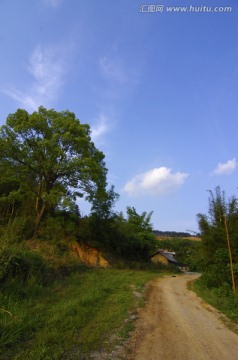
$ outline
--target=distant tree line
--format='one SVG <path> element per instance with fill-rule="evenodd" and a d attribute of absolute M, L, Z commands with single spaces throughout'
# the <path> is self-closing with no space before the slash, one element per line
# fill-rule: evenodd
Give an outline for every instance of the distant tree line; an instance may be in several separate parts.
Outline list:
<path fill-rule="evenodd" d="M 192 235 L 190 233 L 186 232 L 167 231 L 153 230 L 154 235 L 157 236 L 172 237 L 177 238 L 190 237 L 199 235 L 200 234 Z"/>

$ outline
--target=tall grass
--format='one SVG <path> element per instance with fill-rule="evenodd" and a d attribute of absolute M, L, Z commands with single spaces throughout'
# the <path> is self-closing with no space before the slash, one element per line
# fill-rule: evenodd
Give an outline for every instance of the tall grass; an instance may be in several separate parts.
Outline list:
<path fill-rule="evenodd" d="M 132 321 L 125 321 L 135 311 L 138 305 L 138 298 L 135 293 L 141 293 L 140 299 L 143 299 L 145 286 L 147 282 L 159 274 L 158 272 L 146 271 L 89 269 L 84 269 L 62 279 L 57 280 L 49 286 L 42 286 L 35 277 L 28 278 L 24 284 L 14 279 L 8 281 L 2 285 L 2 291 L 0 297 L 0 308 L 4 310 L 0 312 L 0 360 L 36 360 L 82 359 L 90 358 L 90 352 L 104 349 L 108 351 L 119 341 L 123 339 L 131 328 Z"/>
<path fill-rule="evenodd" d="M 194 282 L 190 284 L 190 288 L 197 293 L 197 295 L 204 299 L 208 303 L 219 310 L 229 318 L 234 321 L 238 323 L 238 303 L 234 296 L 231 286 L 228 284 L 223 284 L 223 286 L 210 288 L 206 287 L 200 279 L 199 279 Z"/>

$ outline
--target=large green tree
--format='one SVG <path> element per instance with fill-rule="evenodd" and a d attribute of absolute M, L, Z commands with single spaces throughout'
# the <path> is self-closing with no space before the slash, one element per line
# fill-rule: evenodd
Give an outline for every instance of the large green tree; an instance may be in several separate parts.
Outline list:
<path fill-rule="evenodd" d="M 73 112 L 65 111 L 59 112 L 41 107 L 30 115 L 26 110 L 19 109 L 13 114 L 9 115 L 4 126 L 0 130 L 0 170 L 6 169 L 1 171 L 0 180 L 3 189 L 7 182 L 14 182 L 14 187 L 12 191 L 7 191 L 2 195 L 6 200 L 6 196 L 17 201 L 24 196 L 31 199 L 35 210 L 35 224 L 37 229 L 44 214 L 61 205 L 69 205 L 75 202 L 77 197 L 83 196 L 93 204 L 94 208 L 100 208 L 100 204 L 104 203 L 104 198 L 113 197 L 111 188 L 111 193 L 106 190 L 107 182 L 106 183 L 107 170 L 104 160 L 104 154 L 96 148 L 90 137 L 90 125 L 80 123 Z M 100 201 L 97 199 L 100 193 Z"/>

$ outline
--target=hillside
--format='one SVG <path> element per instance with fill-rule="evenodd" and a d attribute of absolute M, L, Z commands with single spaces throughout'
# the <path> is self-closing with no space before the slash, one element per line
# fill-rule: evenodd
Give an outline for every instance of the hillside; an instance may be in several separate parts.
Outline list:
<path fill-rule="evenodd" d="M 1 307 L 0 312 L 0 360 L 30 360 L 61 359 L 70 360 L 78 358 L 86 359 L 103 354 L 111 357 L 111 352 L 121 344 L 133 327 L 134 321 L 137 317 L 137 308 L 143 304 L 146 293 L 146 283 L 153 278 L 162 275 L 161 270 L 143 271 L 125 269 L 126 265 L 120 264 L 125 268 L 120 270 L 110 267 L 106 261 L 106 255 L 95 249 L 87 246 L 68 246 L 66 242 L 55 244 L 44 241 L 29 240 L 20 244 L 14 244 L 1 252 L 0 273 L 0 285 L 1 289 L 0 298 Z M 112 257 L 109 264 L 113 263 Z M 88 265 L 83 264 L 83 259 Z M 106 269 L 99 265 L 107 266 Z"/>

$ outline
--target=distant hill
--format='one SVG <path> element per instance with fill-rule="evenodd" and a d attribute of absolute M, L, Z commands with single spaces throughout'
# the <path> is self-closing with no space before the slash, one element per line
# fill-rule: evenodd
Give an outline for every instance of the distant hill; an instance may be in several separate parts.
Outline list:
<path fill-rule="evenodd" d="M 164 231 L 154 230 L 153 232 L 155 236 L 163 237 L 184 238 L 199 237 L 199 234 L 193 235 L 187 232 L 182 232 L 168 231 Z"/>

